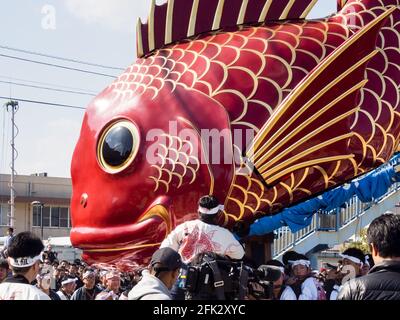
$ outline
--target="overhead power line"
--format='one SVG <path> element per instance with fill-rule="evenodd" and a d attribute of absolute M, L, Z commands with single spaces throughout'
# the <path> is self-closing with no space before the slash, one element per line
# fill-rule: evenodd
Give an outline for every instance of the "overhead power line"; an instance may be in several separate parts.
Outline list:
<path fill-rule="evenodd" d="M 90 93 L 96 95 L 97 93 L 91 90 L 88 90 L 80 88 L 67 86 L 55 84 L 53 83 L 43 82 L 35 81 L 7 76 L 0 76 L 0 79 L 4 79 L 11 82 L 16 81 L 27 83 L 31 83 L 45 86 L 49 86 L 59 88 L 67 89 L 72 90 L 76 90 L 85 92 Z"/>
<path fill-rule="evenodd" d="M 32 85 L 25 84 L 8 81 L 1 81 L 0 79 L 0 83 L 8 84 L 25 87 L 40 89 L 51 91 L 59 92 L 77 94 L 82 95 L 93 96 L 97 96 L 94 94 L 84 92 L 82 92 L 67 90 L 53 88 L 40 86 Z"/>
<path fill-rule="evenodd" d="M 69 67 L 55 64 L 47 63 L 39 61 L 13 56 L 8 55 L 0 54 L 0 57 L 2 57 L 21 61 L 48 66 L 53 67 L 69 70 L 74 71 L 90 74 L 96 75 L 113 78 L 114 80 L 117 76 L 101 73 L 95 72 L 87 70 Z"/>
<path fill-rule="evenodd" d="M 86 108 L 75 106 L 63 104 L 54 103 L 41 101 L 25 99 L 16 98 L 12 97 L 11 100 L 14 100 L 20 102 L 24 102 L 28 103 L 39 104 L 43 105 L 60 107 L 67 108 L 75 109 L 86 110 Z M 6 100 L 10 100 L 10 97 L 6 97 L 0 96 L 0 99 Z"/>
<path fill-rule="evenodd" d="M 104 69 L 120 70 L 124 71 L 125 69 L 120 67 L 116 67 L 99 64 L 92 63 L 75 59 L 68 58 L 51 55 L 33 51 L 15 48 L 7 46 L 4 46 L 0 45 L 0 48 L 3 49 L 33 55 L 50 58 L 58 60 L 76 63 L 95 67 L 106 68 Z"/>

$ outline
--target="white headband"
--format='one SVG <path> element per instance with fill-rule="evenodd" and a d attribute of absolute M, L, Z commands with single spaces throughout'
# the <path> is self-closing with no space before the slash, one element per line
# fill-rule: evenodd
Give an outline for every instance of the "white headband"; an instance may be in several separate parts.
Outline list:
<path fill-rule="evenodd" d="M 95 276 L 95 273 L 92 271 L 87 271 L 83 274 L 82 278 L 84 279 L 89 276 Z"/>
<path fill-rule="evenodd" d="M 75 278 L 69 278 L 69 279 L 62 281 L 61 284 L 62 286 L 73 282 L 75 282 L 78 280 Z"/>
<path fill-rule="evenodd" d="M 357 264 L 361 264 L 361 266 L 363 266 L 363 262 L 359 259 L 355 257 L 347 255 L 340 254 L 340 255 L 343 259 L 347 259 Z"/>
<path fill-rule="evenodd" d="M 224 205 L 220 205 L 214 208 L 210 209 L 209 209 L 199 206 L 198 210 L 201 214 L 205 214 L 212 215 L 218 213 L 221 209 L 221 211 L 224 210 Z"/>
<path fill-rule="evenodd" d="M 9 262 L 11 266 L 19 268 L 23 268 L 33 266 L 37 261 L 41 261 L 42 259 L 42 254 L 41 252 L 38 256 L 32 257 L 25 257 L 15 258 L 9 257 Z"/>
<path fill-rule="evenodd" d="M 291 261 L 287 261 L 291 264 L 292 264 L 293 267 L 297 265 L 303 265 L 307 267 L 310 267 L 310 261 L 306 260 L 304 260 L 300 259 L 300 260 Z"/>

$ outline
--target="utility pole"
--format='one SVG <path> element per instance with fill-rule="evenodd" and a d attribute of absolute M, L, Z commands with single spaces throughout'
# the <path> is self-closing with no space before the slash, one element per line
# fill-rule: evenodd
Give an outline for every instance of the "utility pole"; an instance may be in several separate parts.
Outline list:
<path fill-rule="evenodd" d="M 15 170 L 15 162 L 16 156 L 15 139 L 16 135 L 15 133 L 15 129 L 19 130 L 18 129 L 15 124 L 15 114 L 17 111 L 19 106 L 17 101 L 10 100 L 12 101 L 7 102 L 5 106 L 6 106 L 8 113 L 11 109 L 12 132 L 11 148 L 12 148 L 11 170 L 10 191 L 10 198 L 9 205 L 10 203 L 9 226 L 14 228 L 15 222 L 15 192 L 14 183 L 16 171 Z"/>

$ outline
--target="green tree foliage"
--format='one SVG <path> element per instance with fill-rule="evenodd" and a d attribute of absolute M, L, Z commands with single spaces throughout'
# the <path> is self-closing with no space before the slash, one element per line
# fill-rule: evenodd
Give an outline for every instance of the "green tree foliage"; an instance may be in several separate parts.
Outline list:
<path fill-rule="evenodd" d="M 358 240 L 356 241 L 351 242 L 347 243 L 344 244 L 344 250 L 348 249 L 349 248 L 357 248 L 361 250 L 366 254 L 372 253 L 370 252 L 370 248 L 367 239 L 367 229 L 362 229 L 358 236 Z"/>

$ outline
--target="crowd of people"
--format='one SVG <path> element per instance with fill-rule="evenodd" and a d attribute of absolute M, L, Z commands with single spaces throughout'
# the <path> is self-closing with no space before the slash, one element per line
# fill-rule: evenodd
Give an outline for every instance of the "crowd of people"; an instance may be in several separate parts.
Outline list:
<path fill-rule="evenodd" d="M 246 261 L 245 251 L 240 241 L 228 230 L 217 225 L 224 208 L 215 197 L 205 196 L 199 200 L 199 219 L 186 222 L 176 227 L 163 242 L 160 247 L 153 255 L 149 267 L 141 271 L 121 272 L 116 269 L 91 266 L 78 259 L 72 262 L 57 259 L 57 255 L 49 245 L 44 252 L 43 242 L 31 232 L 23 232 L 8 238 L 6 251 L 7 259 L 0 259 L 0 300 L 180 300 L 185 299 L 185 281 L 188 268 L 201 253 L 210 252 L 233 261 Z M 329 300 L 400 299 L 400 215 L 385 214 L 373 220 L 367 232 L 372 254 L 367 254 L 356 248 L 349 248 L 343 252 L 337 265 L 328 264 L 321 270 L 312 270 L 310 261 L 306 255 L 290 250 L 283 256 L 282 261 L 272 260 L 265 264 L 281 273 L 271 284 L 271 294 L 267 299 L 276 300 Z M 250 292 L 245 299 L 254 299 Z"/>
<path fill-rule="evenodd" d="M 71 263 L 65 260 L 57 261 L 57 255 L 49 245 L 43 253 L 44 248 L 40 239 L 28 232 L 24 232 L 15 236 L 8 250 L 9 258 L 0 260 L 0 281 L 3 285 L 0 289 L 0 300 L 28 299 L 39 300 L 127 300 L 127 295 L 137 281 L 137 274 L 130 272 L 120 272 L 115 269 L 103 269 L 89 266 L 78 258 Z M 24 288 L 23 284 L 31 284 L 29 289 Z M 17 286 L 26 290 L 13 290 Z"/>

